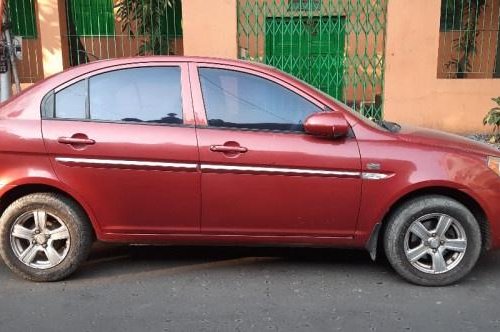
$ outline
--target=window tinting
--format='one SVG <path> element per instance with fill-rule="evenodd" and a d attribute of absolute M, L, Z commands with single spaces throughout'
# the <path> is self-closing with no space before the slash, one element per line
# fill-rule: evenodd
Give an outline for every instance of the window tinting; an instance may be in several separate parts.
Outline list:
<path fill-rule="evenodd" d="M 120 70 L 102 74 L 91 77 L 89 82 L 90 104 L 90 118 L 97 120 L 177 124 L 182 124 L 181 88 L 180 83 L 180 68 L 176 67 L 149 67 Z"/>
<path fill-rule="evenodd" d="M 86 119 L 86 108 L 87 88 L 86 81 L 82 80 L 56 93 L 55 102 L 55 117 L 59 118 L 72 119 Z"/>
<path fill-rule="evenodd" d="M 295 93 L 273 82 L 254 75 L 229 70 L 205 68 L 200 68 L 199 73 L 208 122 L 209 126 L 253 129 L 295 131 L 303 131 L 303 120 L 312 113 L 320 111 L 318 107 Z"/>

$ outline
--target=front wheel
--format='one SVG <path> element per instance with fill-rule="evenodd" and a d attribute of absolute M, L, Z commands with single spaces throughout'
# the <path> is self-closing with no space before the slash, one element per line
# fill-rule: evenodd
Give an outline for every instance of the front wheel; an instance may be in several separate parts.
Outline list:
<path fill-rule="evenodd" d="M 481 232 L 477 221 L 471 212 L 460 203 L 450 198 L 436 195 L 417 198 L 409 201 L 398 208 L 390 217 L 384 236 L 384 246 L 387 258 L 394 269 L 405 279 L 415 284 L 427 286 L 442 286 L 454 283 L 466 276 L 476 264 L 481 252 Z"/>
<path fill-rule="evenodd" d="M 12 203 L 5 211 L 0 219 L 0 253 L 5 263 L 12 271 L 26 279 L 34 281 L 56 281 L 64 278 L 73 272 L 88 255 L 93 239 L 92 229 L 82 209 L 73 201 L 63 196 L 50 193 L 38 193 L 25 196 Z"/>

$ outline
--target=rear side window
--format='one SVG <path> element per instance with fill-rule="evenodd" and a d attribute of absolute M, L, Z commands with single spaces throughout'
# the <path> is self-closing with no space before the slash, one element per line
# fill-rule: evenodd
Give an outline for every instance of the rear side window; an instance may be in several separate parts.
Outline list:
<path fill-rule="evenodd" d="M 182 124 L 182 109 L 180 67 L 145 67 L 120 70 L 100 74 L 74 84 L 60 91 L 55 94 L 55 108 L 54 113 L 56 118 L 69 119 L 79 119 L 114 122 L 156 123 L 165 124 Z"/>
<path fill-rule="evenodd" d="M 87 85 L 85 79 L 69 86 L 55 94 L 55 117 L 59 118 L 72 119 L 84 119 L 86 116 L 86 107 L 87 89 Z"/>
<path fill-rule="evenodd" d="M 209 126 L 218 127 L 266 130 L 297 131 L 302 133 L 304 121 L 310 114 L 321 111 L 317 106 L 290 90 L 276 83 L 258 76 L 246 73 L 222 69 L 200 68 L 199 73 L 207 118 Z"/>
<path fill-rule="evenodd" d="M 182 124 L 181 90 L 180 81 L 180 68 L 136 68 L 131 69 L 115 71 L 91 77 L 89 82 L 90 102 L 90 118 L 96 120 L 140 122 Z"/>

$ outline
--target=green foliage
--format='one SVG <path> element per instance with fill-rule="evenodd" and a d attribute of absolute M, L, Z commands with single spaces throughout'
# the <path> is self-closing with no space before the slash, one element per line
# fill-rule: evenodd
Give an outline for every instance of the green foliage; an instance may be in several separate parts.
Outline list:
<path fill-rule="evenodd" d="M 122 24 L 122 31 L 127 32 L 131 38 L 135 38 L 140 37 L 144 38 L 139 50 L 139 55 L 150 55 L 171 54 L 170 40 L 172 36 L 165 32 L 165 26 L 168 25 L 168 19 L 174 19 L 167 14 L 172 12 L 177 0 L 120 0 L 116 5 L 117 10 L 116 13 Z"/>
<path fill-rule="evenodd" d="M 500 138 L 500 97 L 496 97 L 498 98 L 492 98 L 493 101 L 496 102 L 497 106 L 492 108 L 487 114 L 484 119 L 483 122 L 484 125 L 491 125 L 494 127 L 491 142 L 498 142 Z"/>

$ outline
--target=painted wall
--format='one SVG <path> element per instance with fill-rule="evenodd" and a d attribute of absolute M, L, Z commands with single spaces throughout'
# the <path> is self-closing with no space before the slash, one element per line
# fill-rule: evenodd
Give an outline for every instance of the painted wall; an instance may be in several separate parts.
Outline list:
<path fill-rule="evenodd" d="M 184 49 L 184 54 L 191 56 L 207 56 L 227 58 L 237 58 L 237 37 L 236 0 L 185 0 L 182 1 L 183 23 Z"/>
<path fill-rule="evenodd" d="M 44 77 L 50 76 L 63 70 L 63 61 L 61 30 L 60 9 L 59 7 L 63 0 L 37 0 L 37 25 L 42 52 L 43 70 Z"/>
<path fill-rule="evenodd" d="M 386 70 L 385 74 L 384 111 L 386 119 L 408 124 L 429 127 L 458 133 L 485 132 L 491 130 L 482 126 L 482 119 L 486 113 L 493 105 L 491 98 L 500 95 L 500 80 L 492 79 L 438 79 L 436 71 L 438 60 L 440 10 L 440 1 L 434 0 L 400 0 L 388 2 L 388 21 L 386 38 Z M 400 13 L 412 13 L 404 15 Z"/>
<path fill-rule="evenodd" d="M 500 79 L 452 79 L 438 78 L 439 59 L 440 33 L 439 29 L 441 0 L 399 0 L 388 2 L 386 42 L 386 67 L 384 87 L 384 113 L 386 119 L 408 124 L 435 128 L 460 133 L 464 133 L 491 130 L 482 126 L 482 118 L 493 105 L 491 98 L 500 95 Z M 184 55 L 192 55 L 237 58 L 238 54 L 237 25 L 237 0 L 184 0 L 183 7 Z M 38 63 L 45 76 L 61 71 L 63 67 L 65 42 L 61 38 L 65 28 L 63 0 L 37 0 L 38 26 L 42 65 Z"/>

